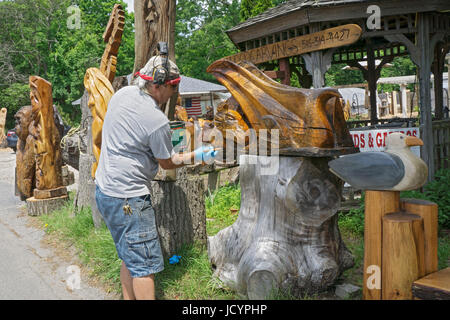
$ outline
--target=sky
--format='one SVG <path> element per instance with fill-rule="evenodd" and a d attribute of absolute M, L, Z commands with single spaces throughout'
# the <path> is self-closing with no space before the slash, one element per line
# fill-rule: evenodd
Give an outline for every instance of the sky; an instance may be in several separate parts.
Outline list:
<path fill-rule="evenodd" d="M 123 0 L 126 4 L 127 2 L 127 6 L 128 12 L 133 12 L 134 10 L 134 0 Z"/>

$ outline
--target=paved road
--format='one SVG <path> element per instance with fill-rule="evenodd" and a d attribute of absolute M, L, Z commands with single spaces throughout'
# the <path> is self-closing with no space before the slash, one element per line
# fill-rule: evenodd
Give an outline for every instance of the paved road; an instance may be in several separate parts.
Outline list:
<path fill-rule="evenodd" d="M 68 281 L 75 275 L 67 272 L 67 268 L 77 263 L 66 261 L 55 254 L 54 250 L 40 244 L 45 232 L 28 226 L 31 219 L 37 219 L 28 216 L 20 209 L 26 204 L 14 196 L 14 178 L 15 156 L 14 152 L 6 152 L 0 149 L 0 300 L 8 299 L 15 300 L 30 300 L 34 299 L 53 300 L 117 299 L 117 296 L 109 295 L 100 289 L 90 286 L 84 274 L 81 274 L 80 289 L 69 290 L 68 285 L 75 282 Z"/>

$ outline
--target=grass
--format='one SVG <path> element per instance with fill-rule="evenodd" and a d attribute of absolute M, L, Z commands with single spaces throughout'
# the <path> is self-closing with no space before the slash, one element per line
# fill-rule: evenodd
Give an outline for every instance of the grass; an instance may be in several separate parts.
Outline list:
<path fill-rule="evenodd" d="M 117 255 L 116 249 L 113 241 L 108 229 L 104 226 L 98 229 L 94 228 L 91 212 L 89 208 L 84 208 L 74 217 L 70 217 L 73 210 L 72 201 L 69 201 L 66 206 L 48 215 L 43 215 L 39 218 L 42 226 L 47 234 L 51 234 L 55 238 L 62 241 L 69 246 L 74 246 L 80 260 L 84 264 L 91 270 L 91 275 L 98 277 L 113 291 L 120 292 L 120 281 L 119 274 L 121 262 Z"/>
<path fill-rule="evenodd" d="M 239 185 L 230 185 L 221 188 L 206 198 L 205 202 L 207 222 L 206 228 L 208 236 L 213 236 L 226 227 L 232 225 L 236 220 L 238 215 L 231 214 L 231 209 L 239 210 L 240 206 L 241 194 Z"/>
<path fill-rule="evenodd" d="M 117 255 L 115 247 L 109 231 L 104 225 L 98 229 L 94 228 L 90 209 L 84 209 L 75 216 L 71 217 L 73 209 L 72 201 L 69 201 L 65 207 L 48 215 L 44 215 L 38 218 L 46 233 L 65 244 L 74 247 L 82 263 L 86 265 L 91 271 L 91 275 L 98 277 L 110 291 L 121 293 L 119 276 L 121 263 Z M 181 300 L 219 300 L 242 299 L 238 295 L 221 286 L 220 282 L 212 277 L 213 272 L 210 266 L 206 248 L 197 244 L 182 247 L 177 254 L 183 257 L 179 264 L 171 265 L 165 260 L 165 270 L 156 275 L 156 295 L 158 299 Z M 363 200 L 360 207 L 345 214 L 339 213 L 339 226 L 344 242 L 353 255 L 355 263 L 352 268 L 344 272 L 337 281 L 362 286 L 364 247 L 363 235 L 364 231 Z M 207 233 L 210 237 L 236 221 L 237 215 L 231 213 L 230 209 L 240 209 L 240 186 L 230 185 L 222 188 L 207 197 L 205 201 L 207 218 Z M 439 260 L 439 270 L 448 267 L 450 262 L 450 234 L 440 233 L 438 250 Z M 269 298 L 276 300 L 287 300 L 298 299 L 288 293 L 274 292 Z M 324 299 L 324 295 L 305 295 L 302 300 Z M 355 298 L 360 300 L 361 294 Z"/>

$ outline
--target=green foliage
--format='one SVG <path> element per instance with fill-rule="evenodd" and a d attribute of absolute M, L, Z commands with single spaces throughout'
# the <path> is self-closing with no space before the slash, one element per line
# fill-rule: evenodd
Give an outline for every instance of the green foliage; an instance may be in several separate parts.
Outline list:
<path fill-rule="evenodd" d="M 437 171 L 435 175 L 435 179 L 424 187 L 424 191 L 423 193 L 416 191 L 403 192 L 402 195 L 403 198 L 415 198 L 428 200 L 434 202 L 438 204 L 439 210 L 438 222 L 440 228 L 450 229 L 450 195 L 449 191 L 450 181 L 450 169 L 442 169 Z"/>
<path fill-rule="evenodd" d="M 412 75 L 416 74 L 417 70 L 416 65 L 412 61 L 409 56 L 401 56 L 396 58 L 391 62 L 392 66 L 390 67 L 386 67 L 382 68 L 381 73 L 381 78 L 388 77 L 392 77 Z M 378 87 L 379 90 L 383 90 L 385 92 L 400 91 L 400 85 L 384 84 L 380 84 Z M 410 90 L 414 90 L 414 83 L 407 86 Z"/>
<path fill-rule="evenodd" d="M 27 84 L 18 83 L 14 83 L 0 91 L 0 108 L 6 107 L 8 112 L 7 116 L 6 127 L 7 130 L 14 128 L 15 124 L 14 119 L 14 115 L 21 107 L 26 105 L 30 105 L 30 100 L 29 95 L 30 89 Z"/>
<path fill-rule="evenodd" d="M 346 64 L 333 64 L 325 75 L 325 86 L 333 86 L 351 84 L 357 84 L 365 82 L 362 72 L 359 70 L 343 70 L 344 67 L 346 67 Z"/>
<path fill-rule="evenodd" d="M 199 1 L 179 0 L 177 2 L 176 40 L 175 43 L 176 61 L 183 75 L 209 81 L 217 82 L 215 78 L 211 75 L 206 73 L 206 69 L 210 64 L 219 59 L 237 52 L 237 50 L 226 34 L 225 31 L 239 23 L 239 1 L 213 0 L 208 1 L 204 0 Z"/>
<path fill-rule="evenodd" d="M 219 189 L 206 198 L 205 202 L 207 221 L 207 232 L 211 237 L 224 228 L 229 226 L 234 223 L 238 216 L 230 214 L 230 209 L 235 209 L 239 210 L 240 208 L 241 193 L 240 186 L 230 185 Z"/>
<path fill-rule="evenodd" d="M 348 213 L 339 212 L 339 220 L 338 222 L 340 230 L 346 233 L 350 236 L 356 236 L 356 237 L 364 235 L 364 193 L 362 193 L 359 204 L 359 207 L 356 209 L 350 209 Z"/>
<path fill-rule="evenodd" d="M 241 3 L 240 15 L 241 21 L 246 21 L 246 20 L 259 14 L 274 6 L 274 4 L 272 0 L 242 0 Z"/>
<path fill-rule="evenodd" d="M 82 0 L 75 1 L 67 0 L 16 0 L 0 2 L 0 13 L 2 17 L 0 21 L 0 91 L 3 91 L 14 83 L 27 84 L 30 75 L 38 75 L 52 83 L 54 102 L 62 112 L 63 119 L 73 126 L 80 122 L 81 110 L 77 107 L 72 106 L 71 102 L 81 97 L 84 91 L 83 80 L 86 69 L 90 67 L 99 67 L 105 46 L 102 37 L 114 5 L 119 2 L 126 9 L 126 2 L 113 0 L 100 1 Z M 126 20 L 121 48 L 119 50 L 117 75 L 129 74 L 133 70 L 134 60 L 134 35 L 133 30 L 134 16 L 126 11 Z M 78 5 L 81 10 L 81 29 L 69 29 L 67 25 L 68 19 L 73 13 L 66 9 L 73 4 Z M 16 109 L 24 105 L 30 105 L 29 92 L 22 98 L 18 99 L 17 105 L 11 106 Z M 8 122 L 12 121 L 13 113 L 8 112 Z"/>

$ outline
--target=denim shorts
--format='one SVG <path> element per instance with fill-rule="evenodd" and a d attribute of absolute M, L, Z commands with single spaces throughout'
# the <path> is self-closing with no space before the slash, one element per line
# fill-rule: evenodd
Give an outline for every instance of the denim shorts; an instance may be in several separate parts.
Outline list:
<path fill-rule="evenodd" d="M 96 186 L 96 200 L 97 206 L 111 234 L 115 244 L 119 258 L 124 262 L 133 279 L 143 277 L 160 272 L 164 269 L 164 262 L 156 226 L 155 215 L 151 202 L 150 195 L 132 198 L 118 198 L 109 196 L 102 193 L 98 186 Z M 124 211 L 124 206 L 128 205 L 131 210 Z"/>

